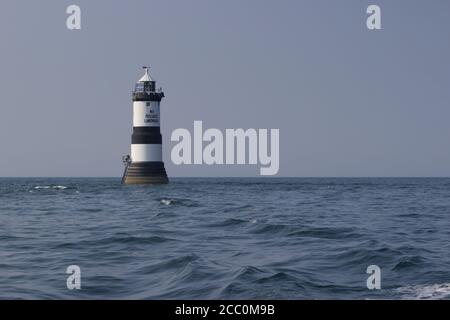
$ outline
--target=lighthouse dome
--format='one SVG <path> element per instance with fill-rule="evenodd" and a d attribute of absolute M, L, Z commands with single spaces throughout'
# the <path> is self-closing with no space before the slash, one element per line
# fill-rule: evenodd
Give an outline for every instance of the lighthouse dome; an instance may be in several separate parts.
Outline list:
<path fill-rule="evenodd" d="M 154 82 L 154 81 L 151 77 L 149 73 L 149 68 L 147 67 L 143 67 L 145 71 L 144 75 L 141 78 L 138 82 Z"/>

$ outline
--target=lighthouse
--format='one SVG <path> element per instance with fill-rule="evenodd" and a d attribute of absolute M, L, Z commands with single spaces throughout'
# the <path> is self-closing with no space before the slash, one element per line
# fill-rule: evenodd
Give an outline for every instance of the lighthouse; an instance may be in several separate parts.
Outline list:
<path fill-rule="evenodd" d="M 138 81 L 132 94 L 133 102 L 133 129 L 131 145 L 131 155 L 124 157 L 125 170 L 123 176 L 122 183 L 127 184 L 164 184 L 169 182 L 164 165 L 162 157 L 162 137 L 160 131 L 160 104 L 161 100 L 164 96 L 162 89 L 156 90 L 156 82 L 151 78 L 148 67 L 144 67 L 144 73 L 143 77 Z"/>

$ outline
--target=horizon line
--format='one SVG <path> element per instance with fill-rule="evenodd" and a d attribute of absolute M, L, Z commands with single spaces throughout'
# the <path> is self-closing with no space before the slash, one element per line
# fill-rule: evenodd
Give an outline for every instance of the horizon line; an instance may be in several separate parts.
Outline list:
<path fill-rule="evenodd" d="M 439 178 L 446 179 L 450 178 L 450 176 L 174 176 L 170 177 L 169 175 L 169 179 L 173 178 L 178 179 L 182 178 L 186 178 L 193 179 L 191 178 L 205 179 L 212 178 L 210 179 L 225 178 L 231 178 L 235 179 L 240 178 L 251 178 L 274 179 L 298 178 L 309 179 L 320 179 L 325 178 L 331 179 L 335 178 L 358 179 L 394 179 L 405 178 L 420 179 Z M 0 179 L 40 179 L 44 178 L 57 179 L 121 179 L 121 176 L 0 176 Z"/>

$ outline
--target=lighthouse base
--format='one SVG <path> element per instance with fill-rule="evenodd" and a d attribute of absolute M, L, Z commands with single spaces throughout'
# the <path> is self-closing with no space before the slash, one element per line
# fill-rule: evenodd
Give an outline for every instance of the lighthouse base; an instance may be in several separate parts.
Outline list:
<path fill-rule="evenodd" d="M 125 169 L 123 180 L 123 184 L 131 185 L 142 184 L 166 184 L 169 182 L 163 162 L 131 162 Z"/>

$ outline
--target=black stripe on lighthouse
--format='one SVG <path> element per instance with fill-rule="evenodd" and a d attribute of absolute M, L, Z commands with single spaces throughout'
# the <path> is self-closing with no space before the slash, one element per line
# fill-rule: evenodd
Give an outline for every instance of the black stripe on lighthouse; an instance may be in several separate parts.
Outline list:
<path fill-rule="evenodd" d="M 160 127 L 134 127 L 133 129 L 132 140 L 132 144 L 162 144 L 162 137 L 160 133 Z"/>

